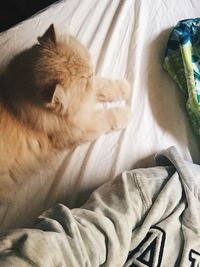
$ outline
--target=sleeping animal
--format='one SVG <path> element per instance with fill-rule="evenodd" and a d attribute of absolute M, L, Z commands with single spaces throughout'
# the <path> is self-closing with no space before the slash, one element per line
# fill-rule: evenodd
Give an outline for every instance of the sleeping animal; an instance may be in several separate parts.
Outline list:
<path fill-rule="evenodd" d="M 10 63 L 1 78 L 0 101 L 0 203 L 9 202 L 13 197 L 12 192 L 15 187 L 24 181 L 24 180 L 31 172 L 43 167 L 43 164 L 63 150 L 67 148 L 72 148 L 86 142 L 91 142 L 103 134 L 118 129 L 125 127 L 131 118 L 131 110 L 127 105 L 108 109 L 96 109 L 95 106 L 98 101 L 110 101 L 128 98 L 130 90 L 129 84 L 125 81 L 117 80 L 110 80 L 95 76 L 93 70 L 91 59 L 87 48 L 80 43 L 76 38 L 67 35 L 65 39 L 59 39 L 56 34 L 52 24 L 43 35 L 38 38 L 38 44 L 23 52 L 16 56 Z"/>

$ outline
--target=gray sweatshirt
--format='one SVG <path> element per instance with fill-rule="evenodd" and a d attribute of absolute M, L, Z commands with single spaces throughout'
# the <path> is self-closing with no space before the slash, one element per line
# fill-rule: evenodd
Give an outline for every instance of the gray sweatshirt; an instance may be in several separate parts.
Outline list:
<path fill-rule="evenodd" d="M 178 154 L 175 148 L 171 147 L 159 154 L 156 158 L 157 167 L 133 170 L 123 173 L 114 180 L 102 186 L 93 193 L 88 201 L 80 208 L 71 210 L 60 203 L 41 215 L 35 222 L 32 229 L 18 229 L 1 235 L 0 244 L 0 267 L 13 267 L 33 266 L 44 267 L 95 267 L 99 266 L 120 267 L 162 267 L 200 267 L 200 166 L 184 161 Z"/>

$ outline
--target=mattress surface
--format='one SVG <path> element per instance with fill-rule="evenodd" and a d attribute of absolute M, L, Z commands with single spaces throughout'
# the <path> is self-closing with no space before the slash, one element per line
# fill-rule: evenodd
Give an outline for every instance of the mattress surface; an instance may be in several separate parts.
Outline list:
<path fill-rule="evenodd" d="M 93 143 L 81 145 L 72 151 L 65 151 L 55 165 L 55 170 L 53 174 L 39 172 L 33 177 L 27 177 L 27 181 L 22 185 L 17 199 L 8 212 L 8 227 L 27 226 L 36 216 L 56 202 L 62 202 L 72 207 L 79 206 L 88 196 L 90 192 L 103 183 L 113 178 L 123 171 L 135 168 L 152 166 L 155 153 L 170 146 L 174 145 L 184 158 L 196 162 L 200 162 L 200 155 L 196 138 L 193 132 L 185 110 L 184 98 L 180 91 L 162 67 L 166 44 L 170 32 L 178 20 L 200 16 L 200 0 L 100 0 L 65 0 L 54 4 L 42 12 L 7 31 L 0 34 L 0 70 L 2 70 L 14 55 L 34 44 L 38 36 L 41 36 L 52 22 L 60 34 L 70 34 L 75 36 L 88 47 L 93 59 L 96 74 L 107 77 L 121 79 L 125 78 L 131 83 L 132 91 L 129 103 L 133 112 L 133 118 L 128 127 L 124 130 L 113 132 L 102 136 Z M 10 220 L 14 216 L 16 220 Z"/>

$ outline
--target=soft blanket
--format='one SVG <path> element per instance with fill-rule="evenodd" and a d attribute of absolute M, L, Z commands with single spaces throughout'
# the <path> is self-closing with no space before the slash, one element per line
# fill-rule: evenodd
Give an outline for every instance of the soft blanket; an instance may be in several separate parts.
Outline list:
<path fill-rule="evenodd" d="M 200 166 L 187 162 L 180 158 L 175 148 L 171 147 L 156 157 L 157 167 L 136 170 L 125 172 L 114 180 L 102 186 L 92 194 L 90 198 L 82 208 L 69 210 L 66 206 L 60 204 L 55 206 L 40 216 L 36 221 L 32 229 L 18 229 L 1 235 L 0 244 L 0 267 L 6 267 L 10 266 L 25 267 L 31 266 L 50 267 L 66 266 L 73 267 L 79 267 L 83 266 L 92 267 L 100 266 L 119 267 L 126 266 L 141 267 L 178 266 L 182 267 L 191 266 L 200 266 Z"/>
<path fill-rule="evenodd" d="M 188 113 L 195 131 L 199 137 L 200 135 L 200 17 L 195 19 L 189 19 L 180 21 L 173 30 L 170 35 L 167 45 L 166 54 L 164 62 L 164 68 L 168 71 L 171 76 L 177 83 L 180 88 L 186 97 L 186 105 Z"/>

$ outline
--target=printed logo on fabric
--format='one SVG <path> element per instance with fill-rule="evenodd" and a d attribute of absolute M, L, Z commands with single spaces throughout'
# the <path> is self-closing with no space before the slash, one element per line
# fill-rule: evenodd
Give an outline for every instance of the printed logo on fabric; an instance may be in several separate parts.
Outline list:
<path fill-rule="evenodd" d="M 150 228 L 149 232 L 147 233 L 145 237 L 142 241 L 136 248 L 129 252 L 129 254 L 126 262 L 124 266 L 127 267 L 160 267 L 161 265 L 163 255 L 163 251 L 165 242 L 166 235 L 164 231 L 160 228 L 156 226 Z"/>
<path fill-rule="evenodd" d="M 199 253 L 196 251 L 192 249 L 191 248 L 189 255 L 189 261 L 191 261 L 191 263 L 190 267 L 200 267 L 200 253 Z"/>

